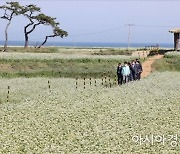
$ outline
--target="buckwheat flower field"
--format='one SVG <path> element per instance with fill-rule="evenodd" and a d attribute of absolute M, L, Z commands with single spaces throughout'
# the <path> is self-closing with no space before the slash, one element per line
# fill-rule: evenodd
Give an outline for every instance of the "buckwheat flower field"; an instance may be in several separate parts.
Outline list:
<path fill-rule="evenodd" d="M 101 85 L 101 80 L 97 80 L 97 85 L 86 83 L 86 89 L 83 88 L 83 81 L 78 80 L 78 87 L 76 90 L 75 79 L 69 79 L 61 78 L 57 79 L 37 78 L 0 79 L 1 86 L 0 91 L 0 153 L 60 153 L 64 154 L 85 153 L 133 153 L 165 153 L 178 153 L 180 150 L 180 113 L 180 73 L 164 72 L 166 73 L 153 73 L 148 78 L 119 87 L 115 85 L 110 88 Z M 146 136 L 156 135 L 154 142 L 145 142 L 140 139 L 134 138 L 141 135 Z M 177 144 L 172 143 L 173 140 L 168 139 L 164 140 L 160 140 L 163 136 L 167 138 L 170 135 L 178 135 Z M 10 86 L 9 91 L 8 95 L 8 86 Z M 48 86 L 48 79 L 50 84 Z M 157 139 L 158 134 L 159 138 Z"/>
<path fill-rule="evenodd" d="M 138 58 L 134 56 L 118 55 L 94 55 L 72 54 L 68 54 L 52 53 L 0 53 L 0 59 L 7 60 L 29 60 L 33 59 L 34 60 L 46 60 L 63 59 L 70 59 L 68 60 L 75 59 L 97 59 L 114 60 L 128 60 Z"/>
<path fill-rule="evenodd" d="M 179 58 L 180 56 L 180 52 L 167 52 L 165 55 L 165 57 L 170 58 L 176 57 Z"/>

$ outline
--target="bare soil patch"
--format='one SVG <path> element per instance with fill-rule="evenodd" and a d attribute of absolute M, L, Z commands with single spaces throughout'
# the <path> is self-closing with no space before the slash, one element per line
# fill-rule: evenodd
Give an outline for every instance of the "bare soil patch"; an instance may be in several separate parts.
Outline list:
<path fill-rule="evenodd" d="M 142 65 L 143 68 L 142 77 L 143 78 L 147 77 L 153 70 L 152 69 L 152 65 L 154 62 L 155 61 L 159 59 L 163 58 L 163 55 L 155 55 L 155 56 L 148 58 Z"/>

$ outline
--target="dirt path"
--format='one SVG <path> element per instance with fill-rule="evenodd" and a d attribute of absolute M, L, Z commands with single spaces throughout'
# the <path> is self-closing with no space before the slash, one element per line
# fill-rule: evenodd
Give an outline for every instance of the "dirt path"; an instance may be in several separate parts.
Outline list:
<path fill-rule="evenodd" d="M 152 71 L 152 65 L 156 59 L 157 60 L 163 58 L 163 55 L 156 55 L 154 56 L 153 56 L 149 58 L 143 63 L 142 62 L 143 72 L 141 75 L 143 79 L 144 78 L 148 76 Z M 135 56 L 141 58 L 147 58 L 147 57 L 149 53 L 149 51 L 147 50 L 145 51 L 136 51 L 132 53 L 132 56 Z"/>
<path fill-rule="evenodd" d="M 142 76 L 141 74 L 142 78 L 143 78 L 147 77 L 152 71 L 152 65 L 156 59 L 157 60 L 163 58 L 163 55 L 155 55 L 155 56 L 148 58 L 142 65 L 143 69 Z"/>

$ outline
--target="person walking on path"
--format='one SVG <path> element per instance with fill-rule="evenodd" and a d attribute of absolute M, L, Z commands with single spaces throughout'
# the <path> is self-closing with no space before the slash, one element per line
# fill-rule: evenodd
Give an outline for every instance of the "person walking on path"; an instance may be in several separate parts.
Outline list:
<path fill-rule="evenodd" d="M 120 62 L 117 67 L 117 73 L 118 81 L 118 85 L 122 85 L 123 78 L 122 73 L 122 66 Z"/>
<path fill-rule="evenodd" d="M 135 61 L 134 60 L 131 62 L 131 66 L 132 76 L 132 80 L 135 81 L 137 77 L 136 78 L 137 71 L 136 73 L 137 70 L 135 65 Z"/>
<path fill-rule="evenodd" d="M 130 62 L 129 61 L 128 65 L 130 69 L 129 81 L 133 81 L 136 80 L 135 66 L 135 64 L 134 60 Z"/>
<path fill-rule="evenodd" d="M 135 65 L 136 65 L 137 76 L 137 80 L 140 80 L 141 78 L 141 74 L 143 71 L 142 66 L 139 60 L 137 60 Z"/>
<path fill-rule="evenodd" d="M 122 68 L 123 82 L 126 83 L 128 82 L 129 77 L 130 73 L 130 69 L 127 63 L 128 62 L 124 62 L 124 66 Z"/>

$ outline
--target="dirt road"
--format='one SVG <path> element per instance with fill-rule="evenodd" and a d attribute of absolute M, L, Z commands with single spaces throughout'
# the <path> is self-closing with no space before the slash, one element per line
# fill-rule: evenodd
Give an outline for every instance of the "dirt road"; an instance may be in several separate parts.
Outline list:
<path fill-rule="evenodd" d="M 152 71 L 152 65 L 156 59 L 157 60 L 163 58 L 163 55 L 155 55 L 155 56 L 148 58 L 143 64 L 142 62 L 143 71 L 141 76 L 143 77 L 141 78 L 144 78 L 148 76 Z"/>

